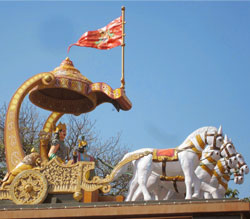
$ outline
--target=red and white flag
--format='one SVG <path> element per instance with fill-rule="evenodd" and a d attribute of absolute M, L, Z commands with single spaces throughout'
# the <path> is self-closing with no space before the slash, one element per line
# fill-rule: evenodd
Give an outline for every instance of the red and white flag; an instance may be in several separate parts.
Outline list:
<path fill-rule="evenodd" d="M 122 41 L 122 17 L 120 17 L 114 20 L 106 26 L 98 30 L 85 32 L 81 37 L 75 44 L 71 44 L 68 48 L 68 52 L 73 45 L 85 47 L 90 47 L 98 49 L 107 50 L 121 45 Z"/>

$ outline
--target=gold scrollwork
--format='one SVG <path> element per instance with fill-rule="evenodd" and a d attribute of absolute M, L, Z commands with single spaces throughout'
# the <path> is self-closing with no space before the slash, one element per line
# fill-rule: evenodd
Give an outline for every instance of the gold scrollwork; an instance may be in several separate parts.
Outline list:
<path fill-rule="evenodd" d="M 26 170 L 17 175 L 13 181 L 10 188 L 10 194 L 12 198 L 13 201 L 17 204 L 39 204 L 43 202 L 47 196 L 48 190 L 48 184 L 46 179 L 40 172 L 33 170 Z"/>
<path fill-rule="evenodd" d="M 11 161 L 12 165 L 16 166 L 16 164 L 17 166 L 19 162 L 20 163 L 22 159 L 21 158 L 17 152 L 12 152 L 11 157 Z"/>
<path fill-rule="evenodd" d="M 10 195 L 9 190 L 6 189 L 2 190 L 4 189 L 0 189 L 0 200 L 12 200 L 11 196 Z"/>
<path fill-rule="evenodd" d="M 81 172 L 81 162 L 79 162 L 75 164 L 68 165 L 62 163 L 55 158 L 51 160 L 52 161 L 42 163 L 42 168 L 41 166 L 40 172 L 47 178 L 49 185 L 49 191 L 50 193 L 61 192 L 74 192 L 79 191 L 80 188 L 78 188 L 77 184 L 79 180 L 79 175 Z"/>
<path fill-rule="evenodd" d="M 42 83 L 47 86 L 54 82 L 55 80 L 55 78 L 53 74 L 51 73 L 46 73 L 42 78 Z"/>

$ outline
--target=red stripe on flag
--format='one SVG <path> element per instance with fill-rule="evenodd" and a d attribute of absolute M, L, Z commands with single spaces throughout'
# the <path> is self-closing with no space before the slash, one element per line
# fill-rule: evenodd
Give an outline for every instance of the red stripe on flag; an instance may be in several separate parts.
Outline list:
<path fill-rule="evenodd" d="M 120 17 L 114 20 L 104 27 L 94 31 L 89 31 L 84 33 L 81 37 L 76 43 L 72 44 L 68 47 L 68 52 L 73 45 L 85 47 L 91 47 L 93 48 L 105 50 L 113 48 L 121 45 L 122 41 L 122 17 Z"/>

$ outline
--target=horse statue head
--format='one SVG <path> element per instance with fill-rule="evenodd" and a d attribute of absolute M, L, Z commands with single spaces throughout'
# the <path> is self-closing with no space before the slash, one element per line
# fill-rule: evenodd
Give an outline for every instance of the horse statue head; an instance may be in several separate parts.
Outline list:
<path fill-rule="evenodd" d="M 236 158 L 237 156 L 237 167 L 238 171 L 242 174 L 247 174 L 249 173 L 249 169 L 247 164 L 245 162 L 244 158 L 241 154 L 237 153 Z"/>
<path fill-rule="evenodd" d="M 218 131 L 213 127 L 209 127 L 207 131 L 205 133 L 205 143 L 210 146 L 210 149 L 219 150 L 220 150 L 221 147 L 223 143 L 224 138 L 223 135 L 222 126 L 220 126 L 218 130 Z"/>
<path fill-rule="evenodd" d="M 229 158 L 236 155 L 236 150 L 231 140 L 229 140 L 229 139 L 226 134 L 224 140 L 223 144 L 220 149 L 221 155 L 222 157 L 226 157 Z"/>

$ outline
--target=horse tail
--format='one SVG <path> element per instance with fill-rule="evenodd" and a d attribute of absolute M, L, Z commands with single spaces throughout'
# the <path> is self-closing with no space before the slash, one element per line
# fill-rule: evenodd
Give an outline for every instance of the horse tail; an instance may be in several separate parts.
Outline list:
<path fill-rule="evenodd" d="M 110 175 L 111 175 L 111 179 L 112 177 L 114 181 L 115 180 L 120 176 L 126 172 L 128 168 L 130 162 L 137 160 L 143 157 L 154 153 L 151 151 L 146 151 L 138 153 L 131 152 L 133 153 L 127 153 L 123 158 L 116 166 L 112 171 Z"/>

